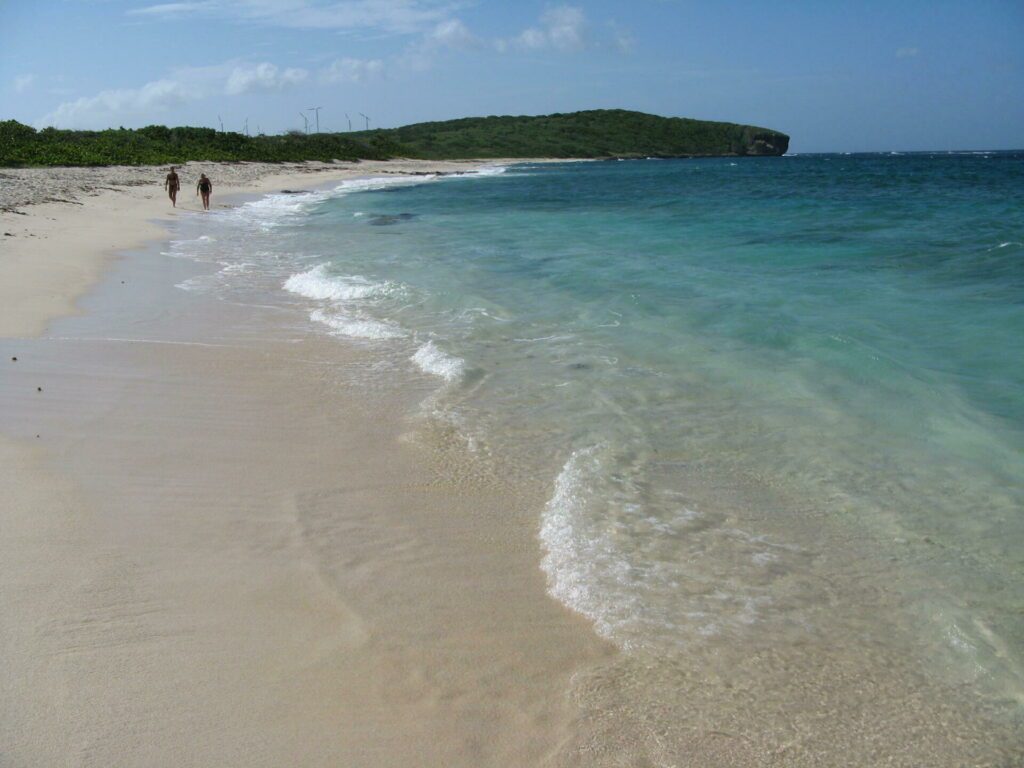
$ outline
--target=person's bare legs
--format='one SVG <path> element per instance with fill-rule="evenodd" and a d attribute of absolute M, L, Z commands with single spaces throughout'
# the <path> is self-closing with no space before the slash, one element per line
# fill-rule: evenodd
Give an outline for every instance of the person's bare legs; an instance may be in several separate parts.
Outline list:
<path fill-rule="evenodd" d="M 202 196 L 202 201 L 204 210 L 209 210 L 210 193 L 202 193 L 201 198 Z"/>
<path fill-rule="evenodd" d="M 177 188 L 171 187 L 169 190 L 169 196 L 172 202 L 172 207 L 176 207 Z"/>

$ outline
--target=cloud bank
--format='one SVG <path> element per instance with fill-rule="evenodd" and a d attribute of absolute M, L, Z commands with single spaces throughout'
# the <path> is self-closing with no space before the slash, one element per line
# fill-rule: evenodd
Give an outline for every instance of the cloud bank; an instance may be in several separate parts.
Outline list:
<path fill-rule="evenodd" d="M 610 21 L 594 29 L 580 6 L 562 4 L 546 8 L 534 24 L 507 36 L 480 36 L 453 14 L 461 6 L 439 0 L 197 0 L 150 5 L 128 11 L 131 16 L 163 20 L 215 17 L 239 23 L 254 23 L 304 29 L 359 30 L 406 35 L 411 41 L 389 59 L 342 56 L 315 70 L 269 62 L 229 61 L 219 65 L 173 69 L 162 77 L 134 88 L 117 88 L 63 102 L 36 122 L 40 126 L 102 128 L 123 123 L 156 121 L 177 105 L 218 96 L 236 97 L 253 92 L 279 92 L 313 82 L 323 85 L 355 85 L 379 80 L 389 71 L 414 71 L 430 69 L 440 57 L 458 52 L 496 53 L 510 55 L 526 53 L 575 54 L 592 48 L 628 52 L 633 42 L 627 30 Z M 14 80 L 14 89 L 19 92 L 33 86 L 33 75 L 24 75 Z"/>
<path fill-rule="evenodd" d="M 130 10 L 129 15 L 148 18 L 169 19 L 196 17 L 220 18 L 231 21 L 300 29 L 366 30 L 393 33 L 415 33 L 448 18 L 459 5 L 435 0 L 200 0 L 195 2 L 177 2 L 152 5 Z"/>

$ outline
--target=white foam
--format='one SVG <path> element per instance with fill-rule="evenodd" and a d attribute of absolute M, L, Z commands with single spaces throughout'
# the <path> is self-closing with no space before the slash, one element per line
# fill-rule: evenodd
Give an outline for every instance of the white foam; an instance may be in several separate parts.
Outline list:
<path fill-rule="evenodd" d="M 640 487 L 629 479 L 630 470 L 621 464 L 621 454 L 602 443 L 574 451 L 555 478 L 554 490 L 542 513 L 540 539 L 545 552 L 541 564 L 551 596 L 592 621 L 597 633 L 627 649 L 683 644 L 725 631 L 744 632 L 759 622 L 772 597 L 761 586 L 772 574 L 779 556 L 757 537 L 738 542 L 731 529 L 725 529 L 696 510 L 684 506 L 667 515 L 653 515 L 647 510 Z M 735 554 L 747 553 L 751 560 L 746 568 L 716 569 L 716 559 L 705 553 L 728 545 Z M 679 590 L 685 583 L 719 587 L 692 591 Z"/>
<path fill-rule="evenodd" d="M 328 198 L 331 194 L 324 192 L 310 192 L 299 194 L 271 194 L 238 207 L 219 212 L 220 216 L 252 223 L 265 228 L 274 227 L 303 212 L 308 206 Z"/>
<path fill-rule="evenodd" d="M 329 195 L 333 197 L 346 195 L 354 192 L 378 190 L 396 186 L 410 186 L 429 182 L 438 179 L 437 174 L 427 174 L 420 176 L 406 176 L 398 175 L 383 177 L 374 177 L 344 180 L 335 187 Z"/>
<path fill-rule="evenodd" d="M 179 283 L 175 284 L 175 288 L 186 291 L 193 292 L 202 291 L 205 287 L 205 281 L 201 275 L 197 277 L 189 278 Z"/>
<path fill-rule="evenodd" d="M 410 359 L 424 372 L 441 377 L 448 382 L 453 382 L 461 379 L 464 373 L 465 363 L 461 358 L 449 355 L 436 346 L 431 340 L 422 345 Z"/>
<path fill-rule="evenodd" d="M 336 334 L 354 338 L 372 339 L 381 340 L 403 338 L 406 334 L 401 328 L 384 322 L 363 318 L 355 318 L 340 314 L 332 314 L 319 309 L 311 311 L 310 318 L 311 320 L 325 325 L 332 329 Z"/>
<path fill-rule="evenodd" d="M 540 564 L 546 575 L 550 594 L 565 605 L 594 621 L 597 632 L 608 638 L 613 637 L 613 625 L 609 621 L 607 606 L 599 593 L 598 586 L 601 580 L 600 569 L 616 566 L 610 560 L 609 553 L 602 543 L 589 538 L 582 532 L 588 527 L 583 518 L 586 513 L 586 497 L 588 486 L 600 472 L 600 464 L 597 457 L 598 445 L 573 452 L 555 479 L 554 491 L 543 511 L 540 536 L 546 552 Z"/>
<path fill-rule="evenodd" d="M 291 194 L 270 194 L 238 207 L 217 212 L 218 216 L 252 223 L 263 228 L 273 228 L 304 212 L 310 206 L 332 198 L 344 196 L 356 192 L 384 189 L 389 187 L 415 185 L 435 180 L 437 176 L 433 174 L 420 176 L 399 176 L 375 177 L 344 180 L 331 189 Z"/>
<path fill-rule="evenodd" d="M 374 282 L 360 276 L 332 276 L 327 274 L 326 265 L 321 264 L 305 272 L 293 274 L 283 284 L 284 290 L 313 299 L 321 300 L 344 301 L 369 298 L 388 294 L 395 288 L 391 282 Z"/>
<path fill-rule="evenodd" d="M 288 194 L 271 194 L 237 207 L 215 212 L 218 217 L 246 222 L 267 229 L 286 223 L 295 216 L 301 214 L 312 205 L 334 198 L 358 192 L 372 191 L 395 187 L 416 185 L 433 182 L 443 178 L 451 178 L 498 175 L 507 171 L 507 166 L 495 165 L 455 174 L 393 175 L 343 180 L 332 189 Z M 355 216 L 364 215 L 360 211 Z"/>
<path fill-rule="evenodd" d="M 504 174 L 507 170 L 507 166 L 496 165 L 494 166 L 485 166 L 469 172 L 463 175 L 472 176 L 490 176 Z M 460 176 L 464 174 L 456 174 Z"/>

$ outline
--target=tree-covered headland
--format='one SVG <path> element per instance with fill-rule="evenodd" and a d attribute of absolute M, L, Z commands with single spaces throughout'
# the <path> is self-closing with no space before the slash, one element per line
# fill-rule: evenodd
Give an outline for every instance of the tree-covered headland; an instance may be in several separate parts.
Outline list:
<path fill-rule="evenodd" d="M 305 133 L 294 131 L 285 134 L 251 136 L 208 128 L 151 126 L 143 128 L 82 131 L 47 128 L 38 130 L 13 120 L 0 121 L 0 166 L 78 166 L 179 164 L 189 161 L 283 161 L 385 159 L 396 157 L 439 159 L 505 157 L 596 158 L 657 156 L 661 157 L 782 155 L 788 148 L 789 136 L 770 129 L 730 123 L 664 117 L 622 110 L 594 110 L 543 116 L 510 116 L 471 118 L 414 124 L 398 128 L 340 133 Z"/>

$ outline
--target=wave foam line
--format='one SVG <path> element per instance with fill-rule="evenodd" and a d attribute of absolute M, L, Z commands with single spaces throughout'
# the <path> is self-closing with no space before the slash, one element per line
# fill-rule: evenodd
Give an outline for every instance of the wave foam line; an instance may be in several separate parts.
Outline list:
<path fill-rule="evenodd" d="M 327 326 L 337 334 L 355 338 L 359 338 L 380 340 L 402 338 L 407 336 L 401 328 L 375 320 L 349 317 L 339 314 L 330 314 L 319 309 L 315 309 L 310 315 L 311 320 Z"/>
<path fill-rule="evenodd" d="M 460 358 L 449 355 L 436 346 L 431 340 L 422 345 L 410 359 L 424 372 L 438 376 L 448 382 L 455 382 L 463 377 L 466 363 Z"/>
<path fill-rule="evenodd" d="M 613 559 L 601 542 L 591 540 L 583 533 L 587 502 L 588 485 L 600 472 L 600 463 L 597 454 L 599 445 L 574 451 L 568 459 L 555 480 L 554 491 L 543 511 L 540 537 L 546 553 L 540 565 L 547 577 L 548 591 L 555 599 L 593 621 L 599 634 L 612 640 L 613 629 L 601 598 L 597 593 L 599 577 L 599 561 L 607 565 Z"/>
<path fill-rule="evenodd" d="M 388 282 L 375 283 L 360 276 L 331 276 L 327 274 L 326 264 L 321 264 L 305 272 L 294 274 L 287 279 L 283 286 L 288 291 L 311 299 L 341 301 L 369 298 L 387 293 L 393 288 L 392 284 Z"/>

